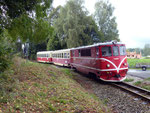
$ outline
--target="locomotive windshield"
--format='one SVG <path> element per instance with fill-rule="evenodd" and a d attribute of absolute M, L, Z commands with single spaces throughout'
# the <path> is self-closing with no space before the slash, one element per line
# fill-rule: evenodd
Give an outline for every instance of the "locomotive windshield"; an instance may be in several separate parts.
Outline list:
<path fill-rule="evenodd" d="M 117 50 L 119 50 L 118 47 L 119 46 L 113 46 L 113 56 L 118 56 L 119 55 L 119 51 Z"/>
<path fill-rule="evenodd" d="M 105 46 L 101 48 L 102 54 L 102 56 L 106 57 L 105 56 L 107 57 L 108 56 L 118 56 L 120 55 L 121 56 L 126 55 L 126 50 L 125 46 L 121 45 L 122 46 L 112 46 L 114 47 L 109 46 Z M 112 51 L 111 49 L 112 47 Z M 113 55 L 112 54 L 113 52 Z"/>
<path fill-rule="evenodd" d="M 125 46 L 120 46 L 120 55 L 126 55 L 126 50 Z"/>
<path fill-rule="evenodd" d="M 104 46 L 106 47 L 102 47 L 101 52 L 102 50 L 102 56 L 112 56 L 111 47 L 109 46 Z"/>

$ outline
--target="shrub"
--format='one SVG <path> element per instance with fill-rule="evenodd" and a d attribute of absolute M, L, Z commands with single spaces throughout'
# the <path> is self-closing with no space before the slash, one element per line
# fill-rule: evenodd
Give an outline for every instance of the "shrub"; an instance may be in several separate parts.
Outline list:
<path fill-rule="evenodd" d="M 0 73 L 4 72 L 9 66 L 12 56 L 11 54 L 12 50 L 11 47 L 11 43 L 10 39 L 6 36 L 6 32 L 2 32 L 4 33 L 0 34 Z"/>

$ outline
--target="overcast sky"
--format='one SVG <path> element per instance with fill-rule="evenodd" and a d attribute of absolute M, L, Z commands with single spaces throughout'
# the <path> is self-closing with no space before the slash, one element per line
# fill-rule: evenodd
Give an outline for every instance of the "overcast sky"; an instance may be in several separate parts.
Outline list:
<path fill-rule="evenodd" d="M 119 35 L 120 40 L 126 44 L 127 48 L 134 48 L 136 47 L 143 48 L 145 44 L 149 43 L 150 45 L 150 0 L 110 0 L 110 1 L 115 8 L 114 14 L 116 17 L 117 18 L 116 21 L 118 25 Z M 85 2 L 85 6 L 91 14 L 94 12 L 94 7 L 95 3 L 99 0 L 84 0 Z M 67 0 L 54 0 L 53 5 L 55 7 L 59 5 L 63 5 L 62 6 L 66 3 Z"/>

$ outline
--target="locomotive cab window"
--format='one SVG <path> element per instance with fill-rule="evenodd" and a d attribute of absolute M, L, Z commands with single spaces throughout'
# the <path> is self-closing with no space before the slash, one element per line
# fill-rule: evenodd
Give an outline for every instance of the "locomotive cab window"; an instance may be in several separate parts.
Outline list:
<path fill-rule="evenodd" d="M 106 46 L 101 48 L 102 54 L 102 56 L 112 56 L 111 47 L 110 46 Z"/>
<path fill-rule="evenodd" d="M 119 51 L 118 46 L 113 46 L 113 56 L 118 56 L 119 55 Z"/>
<path fill-rule="evenodd" d="M 120 46 L 120 55 L 126 55 L 126 50 L 125 46 Z"/>

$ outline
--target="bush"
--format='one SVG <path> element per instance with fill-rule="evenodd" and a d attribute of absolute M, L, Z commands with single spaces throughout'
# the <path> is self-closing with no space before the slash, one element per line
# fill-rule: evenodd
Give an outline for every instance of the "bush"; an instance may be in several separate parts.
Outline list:
<path fill-rule="evenodd" d="M 9 66 L 12 56 L 11 41 L 7 35 L 7 32 L 2 32 L 4 33 L 0 34 L 0 73 L 4 72 Z"/>

